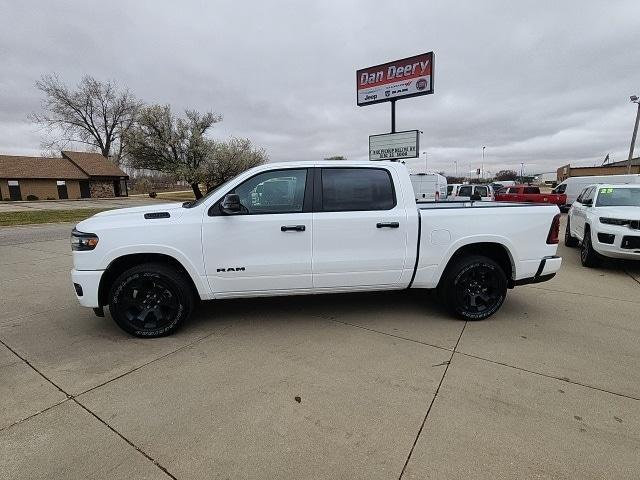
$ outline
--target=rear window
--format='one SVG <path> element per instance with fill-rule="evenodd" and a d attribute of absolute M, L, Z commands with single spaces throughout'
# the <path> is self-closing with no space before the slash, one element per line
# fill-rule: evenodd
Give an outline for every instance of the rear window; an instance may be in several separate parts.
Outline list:
<path fill-rule="evenodd" d="M 351 211 L 374 210 L 388 210 L 393 208 L 396 203 L 392 180 L 388 171 L 383 169 L 365 168 L 323 168 L 321 176 L 322 184 L 322 211 Z"/>
<path fill-rule="evenodd" d="M 479 187 L 475 187 L 475 193 L 479 195 L 483 198 L 488 196 L 488 188 L 485 186 L 481 186 Z"/>
<path fill-rule="evenodd" d="M 463 197 L 471 197 L 472 193 L 472 186 L 464 185 L 466 186 L 463 186 L 459 187 L 457 195 Z"/>

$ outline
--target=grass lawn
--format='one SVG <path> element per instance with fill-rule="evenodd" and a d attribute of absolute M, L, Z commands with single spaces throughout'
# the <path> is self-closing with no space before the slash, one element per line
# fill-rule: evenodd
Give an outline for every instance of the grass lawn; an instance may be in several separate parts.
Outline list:
<path fill-rule="evenodd" d="M 29 211 L 7 212 L 0 213 L 0 226 L 22 225 L 31 224 L 49 223 L 70 222 L 77 222 L 87 218 L 95 214 L 110 209 L 106 208 L 89 208 L 85 209 L 59 210 L 39 210 Z"/>
<path fill-rule="evenodd" d="M 194 200 L 195 198 L 193 191 L 186 191 L 182 192 L 177 192 L 164 194 L 159 192 L 156 198 L 160 200 L 167 201 L 183 202 L 186 201 Z"/>

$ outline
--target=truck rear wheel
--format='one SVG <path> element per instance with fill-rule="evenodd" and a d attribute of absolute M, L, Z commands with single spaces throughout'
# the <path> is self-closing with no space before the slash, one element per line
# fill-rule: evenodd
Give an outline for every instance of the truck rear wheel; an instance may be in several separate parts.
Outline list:
<path fill-rule="evenodd" d="M 165 265 L 158 263 L 148 263 L 130 268 L 124 272 L 115 280 L 110 289 L 109 296 L 109 310 L 116 323 L 125 331 L 135 336 L 142 337 L 158 337 L 168 335 L 177 330 L 190 315 L 194 305 L 194 297 L 190 285 L 181 273 Z"/>
<path fill-rule="evenodd" d="M 450 311 L 458 317 L 465 320 L 480 320 L 490 317 L 500 308 L 506 296 L 507 286 L 507 278 L 502 268 L 492 259 L 479 255 L 469 255 L 458 259 L 447 268 L 440 289 L 442 297 Z"/>

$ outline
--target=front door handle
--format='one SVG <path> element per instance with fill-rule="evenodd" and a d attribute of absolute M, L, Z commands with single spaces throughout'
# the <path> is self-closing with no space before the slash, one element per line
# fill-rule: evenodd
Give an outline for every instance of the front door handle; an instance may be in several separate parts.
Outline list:
<path fill-rule="evenodd" d="M 381 223 L 377 223 L 376 226 L 378 228 L 399 228 L 399 222 L 379 222 Z"/>
<path fill-rule="evenodd" d="M 306 229 L 305 225 L 290 225 L 288 226 L 284 225 L 286 226 L 281 226 L 281 232 L 292 231 L 302 232 Z"/>

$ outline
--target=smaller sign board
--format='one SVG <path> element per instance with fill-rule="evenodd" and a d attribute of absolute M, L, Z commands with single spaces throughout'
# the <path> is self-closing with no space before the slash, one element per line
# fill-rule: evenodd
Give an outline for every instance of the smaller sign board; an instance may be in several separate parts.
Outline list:
<path fill-rule="evenodd" d="M 419 130 L 410 130 L 406 131 L 386 134 L 372 135 L 369 138 L 369 159 L 372 161 L 405 159 L 410 158 L 417 158 L 419 155 Z"/>
<path fill-rule="evenodd" d="M 361 106 L 433 93 L 433 66 L 434 56 L 433 51 L 400 60 L 358 70 L 356 74 L 357 94 L 357 105 Z"/>

